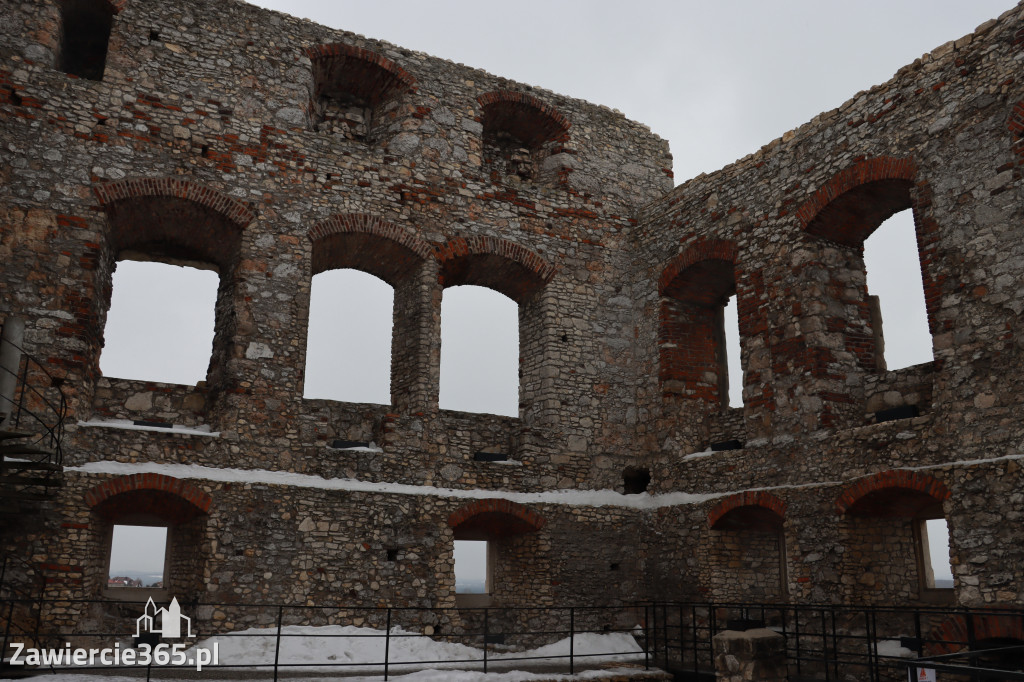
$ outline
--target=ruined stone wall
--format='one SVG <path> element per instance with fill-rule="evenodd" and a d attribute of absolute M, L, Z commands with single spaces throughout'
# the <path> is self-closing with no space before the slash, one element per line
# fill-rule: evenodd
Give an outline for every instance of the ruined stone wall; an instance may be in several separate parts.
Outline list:
<path fill-rule="evenodd" d="M 923 602 L 912 525 L 937 513 L 950 523 L 956 589 L 939 598 L 967 605 L 1020 604 L 1024 565 L 1013 524 L 1024 512 L 1019 461 L 1022 274 L 1020 142 L 1024 124 L 1018 9 L 902 69 L 895 77 L 728 167 L 673 189 L 666 142 L 610 110 L 400 48 L 234 2 L 122 2 L 115 9 L 102 79 L 64 74 L 59 3 L 36 0 L 6 7 L 0 33 L 0 314 L 27 318 L 26 344 L 60 377 L 71 402 L 63 490 L 2 530 L 3 547 L 45 566 L 54 596 L 94 599 L 103 589 L 108 529 L 129 501 L 182 526 L 173 566 L 188 574 L 173 589 L 201 601 L 455 607 L 452 543 L 463 523 L 488 533 L 496 548 L 496 606 L 627 604 L 639 598 L 912 604 Z M 199 265 L 219 273 L 216 332 L 209 375 L 196 387 L 103 377 L 97 370 L 113 269 L 123 257 Z M 301 398 L 312 275 L 334 268 L 364 269 L 396 289 L 390 406 Z M 487 285 L 519 303 L 522 377 L 518 418 L 439 410 L 440 305 L 446 286 Z M 862 241 L 888 215 L 905 208 L 915 217 L 935 360 L 896 372 L 883 369 L 876 309 L 863 274 Z M 725 406 L 720 304 L 734 292 L 739 300 L 744 408 Z M 207 613 L 218 629 L 265 623 L 268 614 Z M 910 406 L 918 415 L 879 423 L 877 411 Z M 70 606 L 53 618 L 74 623 L 83 613 Z M 506 456 L 507 462 L 477 461 L 477 452 Z M 176 426 L 127 428 L 135 420 Z M 782 536 L 758 531 L 766 517 Z"/>

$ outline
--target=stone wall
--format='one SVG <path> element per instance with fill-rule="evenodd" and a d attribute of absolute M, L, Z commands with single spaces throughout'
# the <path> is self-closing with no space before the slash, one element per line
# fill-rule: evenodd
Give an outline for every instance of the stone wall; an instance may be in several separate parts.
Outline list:
<path fill-rule="evenodd" d="M 108 527 L 135 504 L 173 526 L 174 589 L 190 600 L 454 608 L 453 539 L 464 522 L 496 543 L 494 605 L 622 605 L 646 598 L 914 604 L 924 602 L 913 524 L 932 515 L 948 519 L 956 587 L 938 598 L 968 606 L 1021 604 L 1024 558 L 1014 522 L 1024 513 L 1020 464 L 1022 271 L 1020 143 L 1024 123 L 1018 9 L 917 60 L 894 77 L 723 169 L 673 188 L 667 143 L 613 111 L 385 43 L 225 0 L 116 2 L 102 76 L 69 75 L 59 2 L 35 0 L 7 8 L 0 30 L 0 318 L 23 316 L 29 350 L 59 377 L 70 404 L 63 490 L 1 528 L 3 548 L 45 566 L 54 597 L 95 598 L 103 591 Z M 195 388 L 103 377 L 97 368 L 115 263 L 129 257 L 213 268 L 220 276 L 210 373 Z M 363 269 L 395 287 L 391 406 L 352 404 L 302 398 L 311 277 L 334 267 Z M 439 410 L 440 302 L 446 286 L 485 285 L 517 301 L 520 315 L 520 414 L 510 418 Z M 862 242 L 888 215 L 907 208 L 914 213 L 935 362 L 889 373 L 883 365 L 876 303 L 865 285 Z M 726 407 L 720 305 L 734 292 L 739 302 L 744 407 Z M 263 623 L 223 610 L 218 628 Z M 879 422 L 878 411 L 909 406 L 918 414 Z M 466 516 L 458 511 L 482 498 L 493 502 Z M 75 607 L 63 607 L 54 620 L 76 622 Z M 506 456 L 507 462 L 478 461 L 478 452 Z"/>

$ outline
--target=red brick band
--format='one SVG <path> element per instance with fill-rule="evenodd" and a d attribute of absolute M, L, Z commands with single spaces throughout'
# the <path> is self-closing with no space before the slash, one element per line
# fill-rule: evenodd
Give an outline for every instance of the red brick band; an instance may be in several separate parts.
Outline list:
<path fill-rule="evenodd" d="M 484 113 L 485 136 L 490 128 L 512 133 L 530 147 L 537 148 L 547 142 L 568 140 L 571 122 L 554 107 L 527 93 L 503 90 L 481 94 L 477 99 Z"/>
<path fill-rule="evenodd" d="M 240 202 L 218 191 L 196 183 L 179 178 L 163 177 L 165 178 L 136 178 L 94 185 L 93 190 L 102 207 L 107 208 L 118 202 L 135 198 L 160 196 L 178 198 L 194 202 L 222 215 L 241 229 L 255 220 L 256 216 L 250 209 Z"/>
<path fill-rule="evenodd" d="M 860 500 L 870 493 L 886 489 L 901 488 L 926 494 L 940 502 L 949 498 L 951 494 L 949 490 L 943 482 L 929 475 L 907 470 L 889 470 L 866 477 L 847 487 L 837 499 L 836 508 L 840 514 L 845 514 Z"/>
<path fill-rule="evenodd" d="M 500 514 L 510 516 L 526 524 L 533 530 L 540 530 L 546 523 L 545 519 L 538 513 L 522 505 L 503 499 L 484 499 L 466 505 L 451 514 L 448 519 L 448 526 L 456 528 L 474 517 L 484 514 Z"/>
<path fill-rule="evenodd" d="M 911 158 L 877 157 L 862 160 L 836 174 L 819 189 L 797 210 L 796 214 L 802 229 L 806 230 L 819 213 L 834 200 L 848 191 L 866 183 L 885 180 L 897 180 L 914 181 L 917 171 L 916 162 Z"/>
<path fill-rule="evenodd" d="M 711 260 L 721 260 L 735 264 L 738 256 L 738 248 L 735 242 L 728 240 L 711 239 L 707 240 L 701 240 L 691 245 L 672 259 L 663 271 L 659 281 L 659 294 L 664 295 L 666 290 L 670 288 L 679 275 L 690 267 L 700 262 Z"/>
<path fill-rule="evenodd" d="M 362 214 L 335 214 L 319 222 L 306 233 L 312 243 L 335 234 L 360 233 L 374 235 L 395 242 L 408 249 L 424 260 L 432 258 L 434 254 L 431 245 L 415 236 L 411 231 L 372 215 Z"/>
<path fill-rule="evenodd" d="M 763 491 L 748 491 L 728 496 L 717 503 L 709 512 L 707 518 L 708 527 L 713 528 L 727 513 L 742 507 L 761 507 L 775 514 L 780 520 L 784 520 L 787 507 L 786 503 L 780 498 L 770 493 Z"/>
<path fill-rule="evenodd" d="M 149 473 L 123 476 L 105 481 L 90 489 L 85 495 L 85 501 L 93 509 L 107 500 L 123 493 L 148 490 L 168 493 L 180 498 L 203 513 L 207 513 L 212 504 L 212 497 L 206 492 L 183 480 L 161 474 Z"/>

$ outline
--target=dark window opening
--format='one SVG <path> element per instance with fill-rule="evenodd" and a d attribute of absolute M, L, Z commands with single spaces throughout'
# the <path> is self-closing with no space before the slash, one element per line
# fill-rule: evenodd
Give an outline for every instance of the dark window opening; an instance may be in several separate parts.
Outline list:
<path fill-rule="evenodd" d="M 627 467 L 623 472 L 623 480 L 624 494 L 638 494 L 646 492 L 651 481 L 651 475 L 649 469 L 637 467 Z"/>
<path fill-rule="evenodd" d="M 104 0 L 61 0 L 61 29 L 62 33 L 59 68 L 66 73 L 90 80 L 102 80 L 113 22 L 114 11 L 110 4 Z"/>

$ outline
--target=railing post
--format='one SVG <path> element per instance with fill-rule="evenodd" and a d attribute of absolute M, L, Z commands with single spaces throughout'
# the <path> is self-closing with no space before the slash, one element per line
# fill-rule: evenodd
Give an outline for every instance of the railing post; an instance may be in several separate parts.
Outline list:
<path fill-rule="evenodd" d="M 574 621 L 574 608 L 570 606 L 570 626 L 569 649 L 570 676 L 574 674 L 574 636 L 575 632 Z"/>
<path fill-rule="evenodd" d="M 644 603 L 644 616 L 643 620 L 645 632 L 644 641 L 645 670 L 650 670 L 650 655 L 651 625 L 651 621 L 649 615 L 648 605 Z"/>
<path fill-rule="evenodd" d="M 386 612 L 385 652 L 384 653 L 384 679 L 386 682 L 389 678 L 389 657 L 390 641 L 391 619 L 391 608 L 389 607 Z"/>
<path fill-rule="evenodd" d="M 697 620 L 696 605 L 691 603 L 691 619 L 690 623 L 693 654 L 693 667 L 694 673 L 699 673 L 698 650 L 698 644 L 699 646 L 697 627 Z"/>
<path fill-rule="evenodd" d="M 488 636 L 488 622 L 489 608 L 484 608 L 483 621 L 483 671 L 486 675 L 488 668 L 487 650 Z"/>
<path fill-rule="evenodd" d="M 283 606 L 278 606 L 278 612 L 276 636 L 275 646 L 274 669 L 274 682 L 278 682 L 278 672 L 280 653 L 281 635 L 283 616 Z"/>

